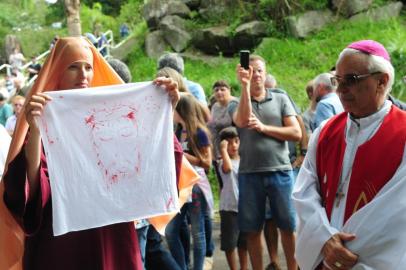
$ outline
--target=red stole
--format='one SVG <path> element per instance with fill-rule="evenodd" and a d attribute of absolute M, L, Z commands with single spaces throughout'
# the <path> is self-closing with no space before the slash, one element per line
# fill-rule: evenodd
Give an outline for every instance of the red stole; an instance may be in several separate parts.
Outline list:
<path fill-rule="evenodd" d="M 390 111 L 385 117 L 381 125 L 375 135 L 363 144 L 358 147 L 352 168 L 345 209 L 344 222 L 353 214 L 373 199 L 380 190 L 393 176 L 402 161 L 406 138 L 406 113 L 400 110 L 396 107 L 392 106 Z M 341 175 L 343 162 L 343 158 L 346 146 L 345 137 L 345 132 L 347 117 L 347 113 L 342 113 L 329 120 L 321 131 L 318 142 L 316 158 L 317 166 L 317 172 L 321 191 L 322 203 L 326 210 L 328 218 L 330 219 Z"/>

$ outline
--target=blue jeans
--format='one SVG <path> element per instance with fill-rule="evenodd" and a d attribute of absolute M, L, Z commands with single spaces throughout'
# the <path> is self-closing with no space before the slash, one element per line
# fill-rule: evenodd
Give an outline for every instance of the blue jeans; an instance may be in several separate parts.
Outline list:
<path fill-rule="evenodd" d="M 186 253 L 184 244 L 183 244 L 185 236 L 182 237 L 182 232 L 184 235 L 184 230 L 187 229 L 184 225 L 186 221 L 186 214 L 189 206 L 186 203 L 181 209 L 180 213 L 175 216 L 167 226 L 166 229 L 165 234 L 169 249 L 173 257 L 179 266 L 183 270 L 188 270 L 188 265 Z"/>
<path fill-rule="evenodd" d="M 138 238 L 140 251 L 143 265 L 143 266 L 145 270 L 145 258 L 147 239 L 147 235 L 149 226 L 145 226 L 136 230 Z"/>
<path fill-rule="evenodd" d="M 206 243 L 206 257 L 212 257 L 214 252 L 215 247 L 214 242 L 212 236 L 212 220 L 210 216 L 210 212 L 208 211 L 206 211 L 205 216 L 205 225 Z"/>
<path fill-rule="evenodd" d="M 148 231 L 147 238 L 146 253 L 145 268 L 148 270 L 153 270 L 157 269 L 162 270 L 181 270 L 181 269 L 170 253 L 162 246 L 162 239 L 160 234 L 151 225 Z"/>
<path fill-rule="evenodd" d="M 190 206 L 190 215 L 192 232 L 193 242 L 193 270 L 203 270 L 203 266 L 206 253 L 206 242 L 205 215 L 208 210 L 208 206 L 206 200 L 202 191 L 198 185 L 194 185 L 192 193 L 192 203 Z"/>
<path fill-rule="evenodd" d="M 270 210 L 278 228 L 284 230 L 295 231 L 295 212 L 291 196 L 293 187 L 293 175 L 291 170 L 285 171 L 264 172 L 252 173 L 240 173 L 238 177 L 239 183 L 239 194 L 238 217 L 239 228 L 243 232 L 258 232 L 262 229 L 265 218 L 265 211 L 266 199 L 269 198 L 270 206 Z"/>

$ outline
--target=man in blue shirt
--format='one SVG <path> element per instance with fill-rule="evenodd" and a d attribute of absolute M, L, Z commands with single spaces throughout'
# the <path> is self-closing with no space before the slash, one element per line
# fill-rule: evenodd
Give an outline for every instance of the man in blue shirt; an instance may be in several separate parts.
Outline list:
<path fill-rule="evenodd" d="M 329 73 L 323 73 L 314 78 L 314 93 L 318 102 L 315 114 L 312 125 L 312 130 L 314 130 L 325 120 L 331 117 L 344 111 L 340 100 L 338 96 L 335 91 L 336 90 L 336 86 L 332 84 L 331 79 L 332 75 Z"/>

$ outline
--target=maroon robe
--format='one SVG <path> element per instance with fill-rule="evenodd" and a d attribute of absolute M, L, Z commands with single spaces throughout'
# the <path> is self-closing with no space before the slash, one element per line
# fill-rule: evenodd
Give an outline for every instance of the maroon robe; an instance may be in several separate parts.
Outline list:
<path fill-rule="evenodd" d="M 52 213 L 51 192 L 45 155 L 41 153 L 40 176 L 40 187 L 36 197 L 27 203 L 25 189 L 27 181 L 26 176 L 27 171 L 24 151 L 23 149 L 9 165 L 4 180 L 5 189 L 4 200 L 6 205 L 26 234 L 23 266 L 25 270 L 81 270 L 139 270 L 143 269 L 136 230 L 133 222 L 120 223 L 97 228 L 68 233 L 60 236 L 53 236 L 52 221 Z M 182 157 L 182 150 L 175 137 L 175 157 L 177 176 L 179 171 Z"/>

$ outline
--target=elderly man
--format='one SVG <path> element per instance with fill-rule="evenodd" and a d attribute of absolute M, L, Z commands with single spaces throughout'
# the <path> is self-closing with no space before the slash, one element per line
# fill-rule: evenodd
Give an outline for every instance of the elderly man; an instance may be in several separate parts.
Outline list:
<path fill-rule="evenodd" d="M 316 108 L 312 126 L 314 131 L 323 121 L 331 117 L 344 111 L 341 103 L 339 98 L 336 93 L 336 86 L 332 82 L 331 78 L 334 76 L 329 73 L 323 73 L 314 78 L 314 93 L 315 97 L 318 102 Z"/>
<path fill-rule="evenodd" d="M 394 81 L 394 70 L 391 64 L 389 55 L 386 50 L 380 43 L 370 40 L 363 40 L 351 44 L 341 52 L 336 65 L 336 75 L 332 80 L 338 85 L 337 92 L 344 107 L 345 112 L 334 117 L 316 130 L 311 140 L 306 158 L 298 177 L 293 195 L 299 219 L 296 257 L 301 269 L 308 270 L 320 267 L 326 269 L 383 269 L 387 270 L 403 268 L 406 264 L 406 202 L 405 198 L 406 188 L 405 144 L 406 140 L 406 113 L 394 106 L 386 99 Z"/>
<path fill-rule="evenodd" d="M 241 158 L 238 177 L 239 185 L 238 223 L 241 231 L 247 233 L 247 245 L 253 270 L 263 270 L 261 234 L 264 223 L 266 199 L 270 197 L 270 206 L 273 218 L 280 229 L 282 241 L 287 261 L 288 269 L 292 270 L 297 268 L 294 257 L 295 229 L 295 214 L 291 197 L 293 181 L 292 167 L 290 163 L 287 141 L 298 141 L 302 136 L 295 112 L 286 94 L 273 92 L 265 88 L 266 66 L 265 61 L 261 56 L 251 55 L 249 61 L 249 69 L 247 70 L 238 65 L 237 74 L 242 87 L 240 100 L 238 104 L 231 102 L 228 108 L 233 117 L 233 122 L 237 125 L 240 136 L 240 154 Z"/>

